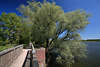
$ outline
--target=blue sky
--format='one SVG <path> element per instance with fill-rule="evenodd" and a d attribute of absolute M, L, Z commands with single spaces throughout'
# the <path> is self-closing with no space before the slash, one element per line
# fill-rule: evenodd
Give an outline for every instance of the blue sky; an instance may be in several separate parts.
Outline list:
<path fill-rule="evenodd" d="M 81 35 L 83 39 L 87 39 L 88 37 L 88 39 L 95 38 L 95 39 L 100 38 L 100 19 L 99 21 L 100 17 L 100 0 L 55 0 L 56 4 L 62 7 L 62 9 L 66 12 L 73 11 L 78 9 L 82 9 L 86 11 L 86 12 L 91 14 L 92 16 L 91 18 L 90 16 L 89 22 L 90 20 L 90 24 L 87 26 L 85 30 L 81 32 Z M 26 4 L 27 2 L 27 0 L 0 0 L 0 15 L 3 11 L 9 13 L 10 12 L 14 12 L 18 14 L 19 16 L 20 13 L 15 9 L 17 8 L 22 4 Z M 37 1 L 41 1 L 43 0 L 39 0 Z"/>

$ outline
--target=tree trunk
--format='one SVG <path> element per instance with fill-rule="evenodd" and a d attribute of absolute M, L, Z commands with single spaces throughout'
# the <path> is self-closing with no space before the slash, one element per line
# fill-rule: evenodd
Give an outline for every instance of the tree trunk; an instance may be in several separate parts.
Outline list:
<path fill-rule="evenodd" d="M 49 44 L 49 40 L 47 38 L 46 44 L 46 48 L 45 52 L 46 56 L 45 63 L 46 61 L 47 67 L 48 67 L 48 64 L 49 60 L 48 62 L 49 56 L 48 50 Z"/>

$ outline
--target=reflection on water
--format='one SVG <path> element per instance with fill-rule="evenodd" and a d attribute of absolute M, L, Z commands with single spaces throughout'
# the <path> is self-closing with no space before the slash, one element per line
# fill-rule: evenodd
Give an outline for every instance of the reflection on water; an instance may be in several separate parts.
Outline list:
<path fill-rule="evenodd" d="M 88 53 L 87 58 L 83 61 L 85 62 L 80 63 L 76 63 L 71 66 L 72 67 L 100 67 L 100 42 L 85 42 L 87 45 Z M 61 67 L 61 66 L 54 64 L 53 65 L 53 61 L 50 65 L 52 65 L 49 67 Z M 51 66 L 54 65 L 56 66 Z"/>
<path fill-rule="evenodd" d="M 86 60 L 84 61 L 86 62 L 81 63 L 77 63 L 72 66 L 73 67 L 100 67 L 100 42 L 86 42 L 88 51 L 88 56 Z"/>

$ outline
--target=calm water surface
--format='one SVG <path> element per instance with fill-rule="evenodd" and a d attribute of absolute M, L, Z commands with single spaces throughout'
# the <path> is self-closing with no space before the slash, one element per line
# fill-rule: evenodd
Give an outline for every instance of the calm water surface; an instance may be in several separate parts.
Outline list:
<path fill-rule="evenodd" d="M 73 65 L 72 67 L 100 67 L 100 42 L 86 42 L 88 51 L 88 56 L 86 60 L 84 61 L 86 62 L 81 63 L 77 64 L 79 63 Z"/>

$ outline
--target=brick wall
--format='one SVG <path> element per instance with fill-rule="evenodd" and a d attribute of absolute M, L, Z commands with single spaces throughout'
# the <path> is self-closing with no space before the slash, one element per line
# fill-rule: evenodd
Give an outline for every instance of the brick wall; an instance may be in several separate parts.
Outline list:
<path fill-rule="evenodd" d="M 36 49 L 36 54 L 39 65 L 39 67 L 45 67 L 45 48 L 39 48 L 41 49 Z"/>

